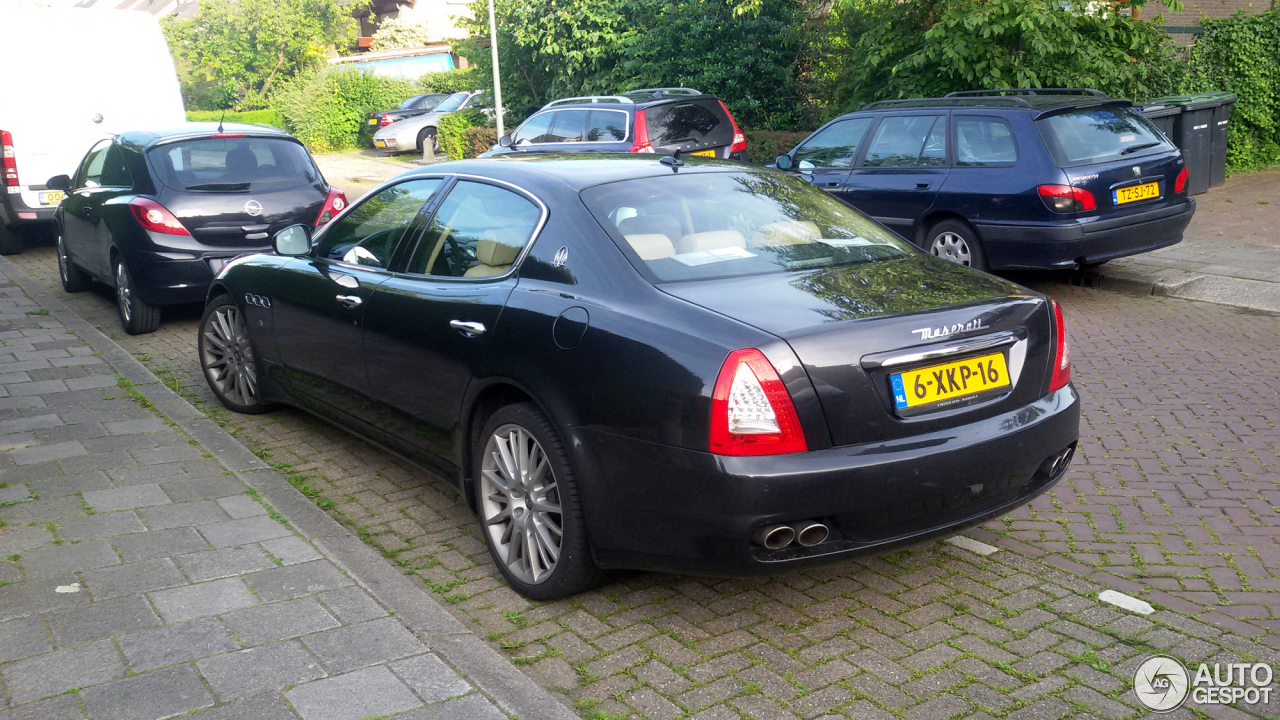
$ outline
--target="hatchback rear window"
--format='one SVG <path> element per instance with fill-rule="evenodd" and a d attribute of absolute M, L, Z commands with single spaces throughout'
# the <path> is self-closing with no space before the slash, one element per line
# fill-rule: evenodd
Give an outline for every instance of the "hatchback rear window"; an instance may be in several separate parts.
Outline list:
<path fill-rule="evenodd" d="M 320 175 L 305 148 L 298 143 L 286 139 L 248 137 L 244 138 L 210 138 L 182 141 L 155 146 L 148 153 L 148 158 L 158 177 L 164 185 L 176 190 L 199 192 L 255 192 L 285 190 L 317 184 Z"/>
<path fill-rule="evenodd" d="M 864 216 L 806 181 L 790 176 L 763 171 L 724 173 L 687 173 L 617 182 L 589 188 L 580 193 L 584 203 L 623 249 L 659 282 L 702 279 L 810 269 L 899 258 L 909 253 L 906 243 Z"/>
<path fill-rule="evenodd" d="M 655 106 L 645 109 L 649 141 L 655 146 L 677 145 L 691 141 L 701 145 L 718 145 L 731 144 L 733 137 L 732 125 L 717 101 L 694 101 Z"/>
<path fill-rule="evenodd" d="M 1037 120 L 1036 124 L 1056 164 L 1061 167 L 1068 167 L 1112 161 L 1127 157 L 1166 151 L 1173 148 L 1164 137 L 1148 120 L 1127 107 L 1094 107 L 1065 112 Z"/>

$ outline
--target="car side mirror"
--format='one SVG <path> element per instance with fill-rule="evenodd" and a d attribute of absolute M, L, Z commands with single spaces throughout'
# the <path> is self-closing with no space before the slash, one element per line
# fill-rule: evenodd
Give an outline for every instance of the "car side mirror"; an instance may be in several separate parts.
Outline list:
<path fill-rule="evenodd" d="M 276 254 L 284 256 L 303 256 L 309 252 L 311 246 L 309 229 L 303 225 L 293 225 L 278 231 L 273 238 L 273 249 Z"/>
<path fill-rule="evenodd" d="M 792 159 L 790 155 L 777 156 L 775 163 L 776 167 L 781 170 L 790 170 L 793 165 Z"/>
<path fill-rule="evenodd" d="M 511 135 L 507 134 L 502 136 L 498 141 L 498 145 L 504 148 L 512 146 L 512 139 Z"/>
<path fill-rule="evenodd" d="M 71 178 L 67 175 L 63 174 L 52 177 L 46 183 L 46 187 L 51 190 L 68 191 L 71 189 Z"/>

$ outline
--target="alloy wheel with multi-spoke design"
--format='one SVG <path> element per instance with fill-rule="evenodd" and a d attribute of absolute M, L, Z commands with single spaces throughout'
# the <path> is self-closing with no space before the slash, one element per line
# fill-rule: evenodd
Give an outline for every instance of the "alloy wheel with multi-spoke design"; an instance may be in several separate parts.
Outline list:
<path fill-rule="evenodd" d="M 930 247 L 930 253 L 934 255 L 960 265 L 968 267 L 972 265 L 972 254 L 968 243 L 965 238 L 955 232 L 945 231 L 935 237 Z"/>
<path fill-rule="evenodd" d="M 57 252 L 60 277 L 64 285 L 69 283 L 69 274 L 68 270 L 69 262 L 63 238 L 60 234 L 57 239 Z"/>
<path fill-rule="evenodd" d="M 116 266 L 116 289 L 117 303 L 123 319 L 126 323 L 131 322 L 133 309 L 131 305 L 132 295 L 132 290 L 130 286 L 128 273 L 123 262 L 119 262 Z"/>
<path fill-rule="evenodd" d="M 479 487 L 482 522 L 495 553 L 511 575 L 526 584 L 538 584 L 549 578 L 557 566 L 564 541 L 561 499 L 554 471 L 544 449 L 528 430 L 516 424 L 504 424 L 496 429 L 488 438 L 482 458 Z"/>
<path fill-rule="evenodd" d="M 242 315 L 234 304 L 225 304 L 214 309 L 206 318 L 201 331 L 201 358 L 204 371 L 209 382 L 222 397 L 241 406 L 254 406 L 257 401 L 257 378 L 252 349 Z"/>

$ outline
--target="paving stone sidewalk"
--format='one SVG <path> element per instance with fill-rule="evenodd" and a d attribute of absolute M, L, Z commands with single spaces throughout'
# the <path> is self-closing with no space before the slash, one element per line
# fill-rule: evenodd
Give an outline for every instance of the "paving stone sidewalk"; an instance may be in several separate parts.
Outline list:
<path fill-rule="evenodd" d="M 569 711 L 522 675 L 413 585 L 100 333 L 54 301 L 39 302 L 12 280 L 13 266 L 0 262 L 0 600 L 0 720 L 86 718 L 153 720 L 198 711 L 203 719 L 285 719 L 573 717 Z"/>

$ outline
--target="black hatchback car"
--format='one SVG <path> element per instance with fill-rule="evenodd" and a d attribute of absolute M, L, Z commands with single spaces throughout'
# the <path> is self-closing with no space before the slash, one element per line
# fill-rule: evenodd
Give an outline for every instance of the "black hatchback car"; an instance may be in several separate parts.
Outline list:
<path fill-rule="evenodd" d="M 448 93 L 427 93 L 412 96 L 403 101 L 396 109 L 370 112 L 367 116 L 367 124 L 374 126 L 385 126 L 404 119 L 421 115 L 431 111 L 452 94 Z"/>
<path fill-rule="evenodd" d="M 881 101 L 826 124 L 776 163 L 858 208 L 932 254 L 978 269 L 1080 268 L 1178 243 L 1194 213 L 1195 201 L 1187 195 L 1188 169 L 1179 150 L 1127 100 L 1114 99 L 1092 89 L 1047 89 L 956 92 L 942 98 Z"/>
<path fill-rule="evenodd" d="M 726 105 L 715 97 L 691 88 L 650 88 L 631 91 L 617 96 L 596 96 L 565 98 L 551 102 L 525 120 L 515 131 L 499 140 L 500 144 L 480 157 L 513 153 L 542 152 L 650 153 L 669 154 L 677 153 L 747 162 L 746 139 Z"/>
<path fill-rule="evenodd" d="M 1061 308 L 1043 295 L 929 256 L 813 186 L 783 173 L 721 161 L 636 156 L 544 155 L 445 163 L 407 173 L 372 191 L 311 238 L 305 225 L 278 232 L 275 253 L 238 257 L 212 283 L 199 334 L 200 362 L 211 390 L 232 410 L 258 413 L 279 402 L 304 408 L 451 477 L 480 516 L 484 537 L 503 575 L 521 594 L 544 600 L 583 590 L 599 580 L 601 568 L 637 568 L 727 574 L 775 573 L 954 531 L 1027 503 L 1062 477 L 1078 439 L 1079 399 L 1073 387 Z"/>
<path fill-rule="evenodd" d="M 114 288 L 121 323 L 128 334 L 150 333 L 160 325 L 160 306 L 201 302 L 215 273 L 232 257 L 269 248 L 273 232 L 294 224 L 322 225 L 347 206 L 344 193 L 328 186 L 306 148 L 289 134 L 265 126 L 195 123 L 167 132 L 128 132 L 99 142 L 88 152 L 73 177 L 57 176 L 48 181 L 48 188 L 67 192 L 56 212 L 58 264 L 63 287 L 68 293 L 86 289 L 93 277 Z"/>

